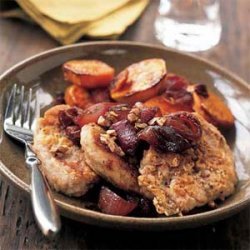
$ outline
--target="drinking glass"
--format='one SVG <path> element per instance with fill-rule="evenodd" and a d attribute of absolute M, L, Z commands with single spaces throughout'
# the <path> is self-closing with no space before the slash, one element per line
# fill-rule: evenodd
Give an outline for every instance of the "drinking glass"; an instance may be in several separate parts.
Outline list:
<path fill-rule="evenodd" d="M 157 39 L 161 41 L 164 45 L 178 49 L 191 52 L 208 50 L 219 43 L 221 35 L 220 3 L 219 0 L 160 0 L 158 11 L 158 15 L 155 21 L 155 32 Z"/>

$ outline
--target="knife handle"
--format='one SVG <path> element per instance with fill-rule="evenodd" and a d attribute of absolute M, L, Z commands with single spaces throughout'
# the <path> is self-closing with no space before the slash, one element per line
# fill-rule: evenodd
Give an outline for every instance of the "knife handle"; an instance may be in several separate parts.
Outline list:
<path fill-rule="evenodd" d="M 31 171 L 31 197 L 33 210 L 35 217 L 37 223 L 43 234 L 48 237 L 53 237 L 59 232 L 61 227 L 61 223 L 59 213 L 51 193 L 50 189 L 46 180 L 39 168 L 40 162 L 36 155 L 31 148 L 31 144 L 27 143 L 26 146 L 26 154 L 25 152 L 26 160 L 26 165 Z"/>

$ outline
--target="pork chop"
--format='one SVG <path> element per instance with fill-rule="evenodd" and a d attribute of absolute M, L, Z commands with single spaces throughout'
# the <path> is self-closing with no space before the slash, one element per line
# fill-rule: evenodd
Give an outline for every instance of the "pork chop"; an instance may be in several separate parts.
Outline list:
<path fill-rule="evenodd" d="M 99 175 L 117 187 L 126 191 L 139 192 L 139 188 L 137 179 L 138 175 L 138 170 L 134 166 L 130 165 L 126 159 L 122 157 L 115 153 L 111 152 L 109 148 L 102 144 L 100 140 L 101 134 L 105 134 L 105 130 L 100 127 L 94 123 L 86 125 L 82 127 L 81 132 L 81 142 L 82 148 L 85 154 L 85 158 L 88 165 Z"/>
<path fill-rule="evenodd" d="M 158 213 L 168 216 L 175 215 L 180 215 L 189 211 L 196 207 L 202 206 L 206 204 L 214 205 L 215 199 L 223 200 L 228 196 L 234 192 L 237 181 L 237 177 L 234 167 L 234 162 L 232 153 L 224 138 L 216 127 L 210 124 L 197 114 L 192 113 L 200 122 L 202 130 L 202 135 L 196 148 L 192 148 L 180 153 L 162 153 L 157 151 L 151 147 L 145 151 L 139 170 L 140 174 L 138 181 L 143 193 L 152 199 Z"/>
<path fill-rule="evenodd" d="M 46 112 L 43 118 L 38 119 L 34 135 L 34 143 L 33 147 L 41 162 L 40 168 L 46 177 L 51 187 L 58 191 L 70 196 L 82 196 L 98 181 L 98 177 L 85 162 L 84 154 L 81 148 L 73 144 L 71 140 L 66 137 L 64 133 L 60 128 L 58 119 L 58 115 L 60 111 L 68 109 L 70 107 L 66 105 L 59 105 L 53 107 Z"/>

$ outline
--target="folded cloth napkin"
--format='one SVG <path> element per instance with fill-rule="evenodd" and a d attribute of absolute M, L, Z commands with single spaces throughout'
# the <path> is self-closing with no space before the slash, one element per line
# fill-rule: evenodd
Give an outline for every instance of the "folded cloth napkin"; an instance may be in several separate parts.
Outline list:
<path fill-rule="evenodd" d="M 80 39 L 83 35 L 89 36 L 95 38 L 102 39 L 115 38 L 123 33 L 129 25 L 131 25 L 141 14 L 150 0 L 69 0 L 17 0 L 18 3 L 31 19 L 32 19 L 37 23 L 53 37 L 62 44 L 70 44 L 75 42 Z M 19 17 L 24 18 L 25 16 L 18 11 L 14 12 L 5 13 L 5 17 L 14 17 L 15 12 Z"/>

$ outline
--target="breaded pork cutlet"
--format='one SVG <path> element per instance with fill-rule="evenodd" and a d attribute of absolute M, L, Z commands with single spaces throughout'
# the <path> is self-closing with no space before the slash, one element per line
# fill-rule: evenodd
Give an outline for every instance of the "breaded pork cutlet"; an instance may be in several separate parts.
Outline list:
<path fill-rule="evenodd" d="M 111 183 L 115 186 L 123 190 L 128 191 L 139 193 L 139 188 L 137 179 L 138 175 L 138 170 L 134 167 L 129 165 L 129 163 L 122 157 L 110 151 L 106 146 L 101 143 L 100 138 L 102 134 L 105 134 L 105 131 L 99 126 L 94 123 L 86 125 L 82 127 L 81 134 L 81 144 L 85 154 L 85 158 L 88 165 L 99 175 Z"/>
<path fill-rule="evenodd" d="M 99 178 L 86 163 L 84 158 L 84 154 L 81 148 L 73 144 L 73 142 L 65 136 L 64 131 L 60 128 L 58 118 L 59 112 L 70 108 L 66 105 L 59 105 L 53 107 L 46 112 L 43 118 L 39 118 L 34 135 L 34 149 L 41 161 L 41 165 L 40 167 L 47 179 L 50 185 L 54 189 L 70 196 L 80 196 L 85 194 L 93 184 L 97 182 Z"/>
<path fill-rule="evenodd" d="M 217 128 L 207 122 L 199 115 L 193 113 L 200 123 L 202 131 L 202 135 L 195 148 L 191 148 L 181 153 L 162 153 L 156 150 L 151 147 L 144 152 L 144 156 L 141 162 L 139 171 L 140 175 L 138 178 L 139 184 L 145 194 L 152 199 L 158 213 L 168 216 L 175 215 L 180 215 L 189 211 L 196 207 L 202 206 L 206 204 L 214 205 L 214 201 L 218 199 L 223 200 L 228 196 L 234 192 L 237 181 L 237 177 L 234 167 L 234 162 L 232 153 L 224 138 Z"/>

